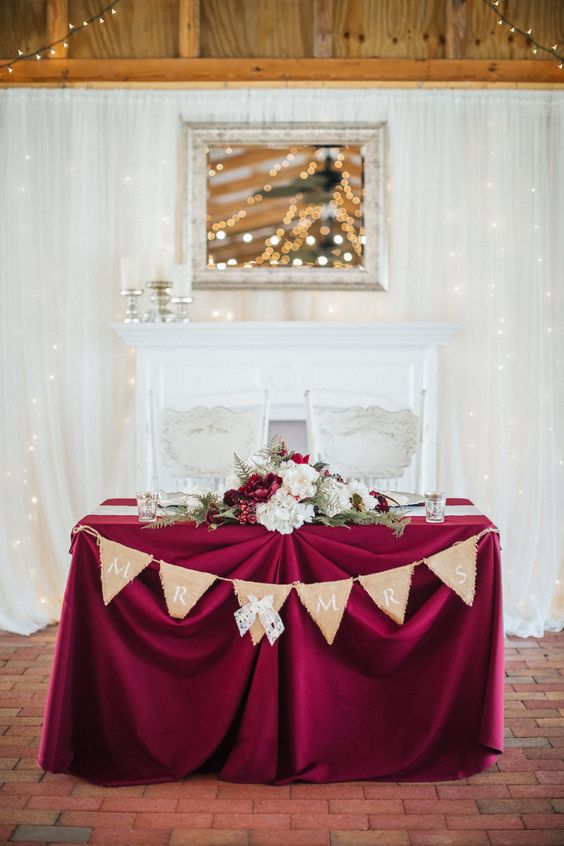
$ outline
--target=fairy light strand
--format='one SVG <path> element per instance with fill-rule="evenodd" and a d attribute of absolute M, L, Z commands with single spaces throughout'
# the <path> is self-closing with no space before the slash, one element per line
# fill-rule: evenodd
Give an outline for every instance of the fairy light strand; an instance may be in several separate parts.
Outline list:
<path fill-rule="evenodd" d="M 547 53 L 559 62 L 558 68 L 562 70 L 564 66 L 564 56 L 558 52 L 558 42 L 550 47 L 542 44 L 535 39 L 532 33 L 534 28 L 530 27 L 527 30 L 523 29 L 507 18 L 500 10 L 500 0 L 483 0 L 484 4 L 490 8 L 495 13 L 498 18 L 498 26 L 508 25 L 511 33 L 517 32 L 532 44 L 531 50 L 535 55 L 539 50 Z"/>
<path fill-rule="evenodd" d="M 26 53 L 18 49 L 18 56 L 9 61 L 0 64 L 0 73 L 7 67 L 9 75 L 13 73 L 15 65 L 20 62 L 32 59 L 39 60 L 43 59 L 48 53 L 53 54 L 55 47 L 62 44 L 64 47 L 68 47 L 68 40 L 91 24 L 96 22 L 101 24 L 105 23 L 104 15 L 108 14 L 115 15 L 118 13 L 115 7 L 121 0 L 114 0 L 90 17 L 83 20 L 81 24 L 76 26 L 69 22 L 66 34 L 60 38 L 50 43 L 34 49 Z"/>

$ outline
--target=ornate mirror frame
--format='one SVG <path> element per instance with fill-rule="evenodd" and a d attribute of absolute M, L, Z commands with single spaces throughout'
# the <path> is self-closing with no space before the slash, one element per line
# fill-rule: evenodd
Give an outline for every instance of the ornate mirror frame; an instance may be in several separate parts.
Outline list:
<path fill-rule="evenodd" d="M 387 205 L 386 176 L 387 136 L 385 123 L 361 124 L 286 124 L 264 125 L 234 124 L 205 124 L 184 122 L 183 128 L 185 179 L 183 226 L 183 242 L 184 262 L 191 265 L 194 288 L 204 290 L 214 289 L 233 290 L 247 289 L 278 290 L 282 289 L 387 290 Z M 365 195 L 363 205 L 366 240 L 364 247 L 364 266 L 351 268 L 276 266 L 246 268 L 230 267 L 226 270 L 208 269 L 207 264 L 208 251 L 207 228 L 207 192 L 208 166 L 206 148 L 217 144 L 234 145 L 318 145 L 341 147 L 347 145 L 359 145 L 363 154 Z"/>

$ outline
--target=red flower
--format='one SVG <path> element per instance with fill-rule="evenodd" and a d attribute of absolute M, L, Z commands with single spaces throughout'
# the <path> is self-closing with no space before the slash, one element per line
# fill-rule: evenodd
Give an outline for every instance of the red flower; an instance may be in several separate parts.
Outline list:
<path fill-rule="evenodd" d="M 386 512 L 389 511 L 390 507 L 388 500 L 384 495 L 378 492 L 374 491 L 370 491 L 370 495 L 376 498 L 378 504 L 375 506 L 375 510 L 382 512 Z"/>
<path fill-rule="evenodd" d="M 292 461 L 297 464 L 308 464 L 310 459 L 310 454 L 304 455 L 296 452 L 290 457 Z"/>
<path fill-rule="evenodd" d="M 263 477 L 258 474 L 251 475 L 246 484 L 240 487 L 239 491 L 243 498 L 255 502 L 267 502 L 282 485 L 282 478 L 273 473 L 270 473 Z"/>

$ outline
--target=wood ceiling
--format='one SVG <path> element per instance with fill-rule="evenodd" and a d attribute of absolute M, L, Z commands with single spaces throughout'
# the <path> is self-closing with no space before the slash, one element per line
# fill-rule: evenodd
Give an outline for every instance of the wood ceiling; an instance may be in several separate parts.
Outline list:
<path fill-rule="evenodd" d="M 16 63 L 12 74 L 0 73 L 0 85 L 189 87 L 198 85 L 303 84 L 350 85 L 563 86 L 564 74 L 555 60 L 544 58 L 541 51 L 534 55 L 526 38 L 497 25 L 496 14 L 481 0 L 119 0 L 116 14 L 103 25 L 93 24 L 70 39 L 68 48 L 57 47 L 53 56 Z M 31 51 L 65 36 L 69 21 L 77 23 L 95 14 L 109 0 L 0 0 L 0 62 L 13 60 L 18 50 Z M 532 26 L 536 40 L 545 45 L 564 44 L 564 0 L 500 0 L 504 15 L 525 30 Z"/>

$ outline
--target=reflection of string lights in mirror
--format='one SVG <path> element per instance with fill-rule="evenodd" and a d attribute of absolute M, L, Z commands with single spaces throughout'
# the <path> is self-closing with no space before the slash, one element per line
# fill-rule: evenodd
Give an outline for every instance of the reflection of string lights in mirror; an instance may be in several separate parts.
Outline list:
<path fill-rule="evenodd" d="M 341 147 L 310 145 L 283 146 L 219 144 L 207 146 L 207 209 L 208 269 L 224 270 L 233 267 L 284 266 L 307 267 L 362 268 L 364 263 L 365 226 L 364 221 L 364 162 L 360 144 Z"/>

